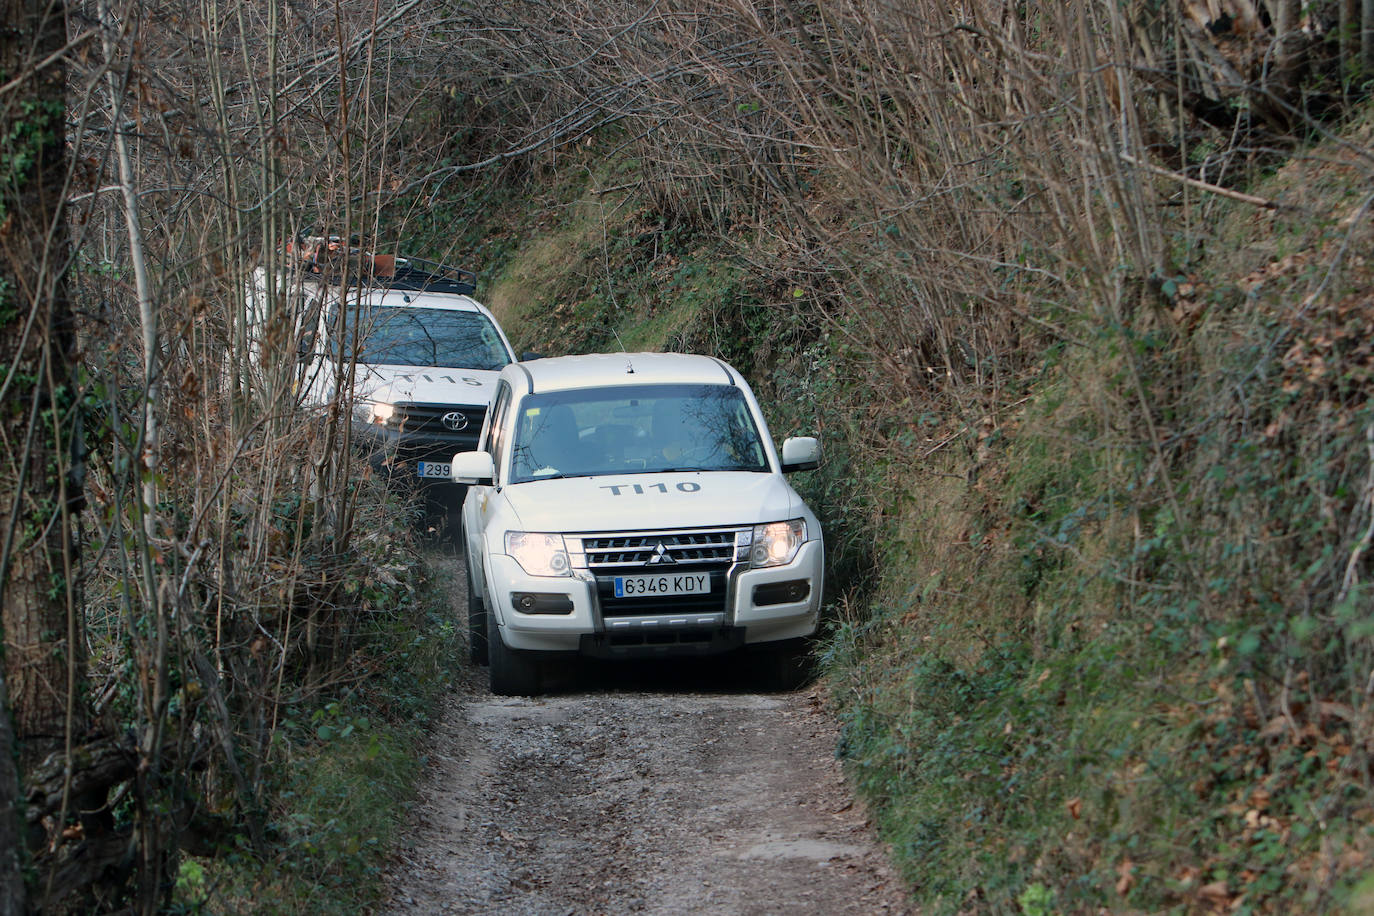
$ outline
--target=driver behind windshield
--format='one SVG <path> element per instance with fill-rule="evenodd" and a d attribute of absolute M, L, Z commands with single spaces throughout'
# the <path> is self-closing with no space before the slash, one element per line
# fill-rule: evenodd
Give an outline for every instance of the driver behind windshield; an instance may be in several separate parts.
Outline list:
<path fill-rule="evenodd" d="M 528 397 L 514 435 L 512 482 L 574 476 L 622 473 L 649 473 L 676 470 L 709 470 L 766 471 L 764 452 L 755 427 L 737 389 L 730 386 L 676 385 L 648 386 L 627 393 L 625 389 L 581 389 Z"/>

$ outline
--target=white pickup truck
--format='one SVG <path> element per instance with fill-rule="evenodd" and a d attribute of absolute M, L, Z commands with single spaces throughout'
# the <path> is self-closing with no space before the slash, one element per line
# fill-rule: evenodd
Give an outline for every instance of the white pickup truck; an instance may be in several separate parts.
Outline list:
<path fill-rule="evenodd" d="M 452 456 L 452 480 L 469 486 L 461 517 L 468 578 L 470 647 L 474 662 L 489 662 L 493 693 L 534 694 L 541 690 L 543 667 L 552 655 L 573 653 L 600 658 L 636 658 L 749 651 L 775 688 L 794 686 L 805 676 L 805 641 L 817 628 L 823 581 L 823 542 L 819 521 L 782 475 L 818 466 L 820 444 L 812 437 L 787 439 L 778 455 L 751 388 L 734 368 L 715 358 L 679 354 L 639 353 L 573 356 L 514 363 L 502 370 L 477 449 Z"/>
<path fill-rule="evenodd" d="M 259 338 L 295 340 L 301 380 L 300 399 L 306 407 L 320 407 L 341 399 L 352 412 L 352 441 L 364 451 L 374 468 L 389 477 L 421 481 L 449 481 L 451 455 L 476 445 L 499 370 L 516 359 L 510 343 L 490 312 L 473 298 L 475 276 L 470 271 L 413 258 L 370 254 L 342 245 L 336 238 L 303 238 L 292 246 L 291 270 L 270 279 L 264 269 L 257 270 L 249 301 Z"/>

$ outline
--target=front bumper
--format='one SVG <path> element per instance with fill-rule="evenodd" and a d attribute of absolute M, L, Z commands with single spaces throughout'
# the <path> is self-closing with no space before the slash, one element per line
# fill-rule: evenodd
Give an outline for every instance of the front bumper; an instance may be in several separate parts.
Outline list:
<path fill-rule="evenodd" d="M 823 544 L 817 539 L 803 544 L 792 564 L 755 570 L 740 561 L 712 579 L 712 590 L 724 589 L 723 600 L 713 608 L 670 604 L 636 606 L 632 613 L 621 613 L 604 577 L 599 578 L 583 568 L 568 577 L 539 577 L 527 575 L 515 560 L 506 554 L 490 555 L 486 573 L 487 606 L 494 611 L 508 646 L 518 649 L 575 652 L 590 656 L 619 658 L 719 654 L 745 645 L 811 636 L 817 628 L 823 585 Z M 534 596 L 539 606 L 559 608 L 571 603 L 571 609 L 548 613 L 526 613 L 516 606 L 511 595 Z"/>
<path fill-rule="evenodd" d="M 456 453 L 477 449 L 480 427 L 457 433 L 416 432 L 376 425 L 353 424 L 352 441 L 366 455 L 368 462 L 376 472 L 393 477 L 417 477 L 416 462 L 421 461 L 450 462 Z"/>

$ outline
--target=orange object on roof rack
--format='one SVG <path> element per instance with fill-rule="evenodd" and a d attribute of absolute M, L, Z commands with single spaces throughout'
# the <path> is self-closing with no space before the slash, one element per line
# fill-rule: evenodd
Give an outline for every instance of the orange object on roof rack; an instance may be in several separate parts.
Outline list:
<path fill-rule="evenodd" d="M 330 282 L 337 282 L 352 286 L 361 285 L 375 288 L 469 295 L 475 291 L 476 274 L 468 270 L 427 260 L 366 252 L 355 246 L 347 245 L 338 237 L 308 236 L 286 244 L 287 253 L 299 257 L 298 268 Z"/>

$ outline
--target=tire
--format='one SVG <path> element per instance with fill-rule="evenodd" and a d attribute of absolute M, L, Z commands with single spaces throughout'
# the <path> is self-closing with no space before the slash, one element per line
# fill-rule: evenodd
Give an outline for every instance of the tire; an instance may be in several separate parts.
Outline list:
<path fill-rule="evenodd" d="M 470 662 L 475 665 L 484 666 L 489 664 L 488 628 L 488 614 L 483 600 L 476 592 L 475 585 L 470 565 L 465 557 L 464 564 L 467 580 L 467 615 Z"/>
<path fill-rule="evenodd" d="M 453 545 L 457 553 L 461 554 L 465 553 L 465 538 L 462 524 L 463 518 L 463 505 L 467 488 L 466 486 L 448 485 L 442 498 L 442 537 Z"/>
<path fill-rule="evenodd" d="M 501 696 L 535 696 L 541 692 L 542 682 L 540 663 L 531 654 L 507 647 L 503 641 L 493 615 L 487 614 L 488 633 L 490 687 L 493 694 Z"/>
<path fill-rule="evenodd" d="M 765 692 L 788 692 L 796 690 L 807 684 L 812 678 L 812 660 L 806 639 L 793 639 L 757 649 L 756 670 Z"/>

